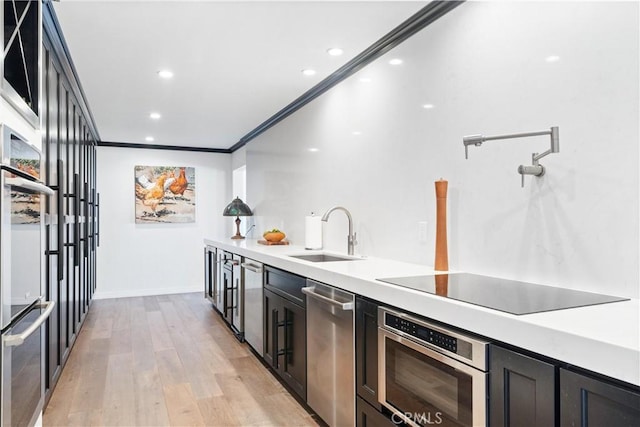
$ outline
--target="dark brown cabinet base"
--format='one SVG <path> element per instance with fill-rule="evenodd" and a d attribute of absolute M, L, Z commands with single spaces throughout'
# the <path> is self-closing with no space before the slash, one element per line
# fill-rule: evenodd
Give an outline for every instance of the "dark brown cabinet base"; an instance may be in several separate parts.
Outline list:
<path fill-rule="evenodd" d="M 548 427 L 556 425 L 555 390 L 555 369 L 554 365 L 493 345 L 490 350 L 491 354 L 490 371 L 490 405 L 489 411 L 490 425 L 495 427 L 508 426 Z"/>
<path fill-rule="evenodd" d="M 561 426 L 607 427 L 611 426 L 620 427 L 635 427 L 640 426 L 640 391 L 633 391 L 593 378 L 564 369 L 560 369 L 560 404 Z"/>
<path fill-rule="evenodd" d="M 356 393 L 374 407 L 380 410 L 381 406 L 378 402 L 378 339 L 377 312 L 378 304 L 370 300 L 360 297 L 356 297 L 356 329 L 355 333 L 356 345 Z"/>
<path fill-rule="evenodd" d="M 302 400 L 306 401 L 306 314 L 303 297 L 300 289 L 305 286 L 306 279 L 292 274 L 268 267 L 265 268 L 264 309 L 264 334 L 265 340 L 264 359 L 284 381 Z"/>
<path fill-rule="evenodd" d="M 42 93 L 40 109 L 44 174 L 41 178 L 47 185 L 56 191 L 56 195 L 47 198 L 44 209 L 46 214 L 45 239 L 46 299 L 57 303 L 46 324 L 45 349 L 45 399 L 47 403 L 56 384 L 86 317 L 96 286 L 96 260 L 98 241 L 98 197 L 96 189 L 96 147 L 97 133 L 69 58 L 66 53 L 50 3 L 43 3 L 43 51 L 40 71 L 42 75 Z"/>
<path fill-rule="evenodd" d="M 356 402 L 356 427 L 393 427 L 399 425 L 405 425 L 401 422 L 398 424 L 393 422 L 382 413 L 370 405 L 363 399 L 358 396 Z"/>

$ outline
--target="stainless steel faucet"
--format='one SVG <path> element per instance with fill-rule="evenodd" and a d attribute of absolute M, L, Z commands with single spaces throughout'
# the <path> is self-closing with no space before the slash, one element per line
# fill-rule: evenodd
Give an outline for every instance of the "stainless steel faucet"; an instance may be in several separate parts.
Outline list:
<path fill-rule="evenodd" d="M 327 222 L 329 217 L 332 212 L 336 210 L 340 210 L 344 211 L 347 216 L 348 220 L 348 233 L 349 233 L 347 237 L 348 241 L 348 255 L 354 255 L 354 247 L 357 243 L 356 234 L 353 230 L 353 222 L 352 217 L 350 213 L 346 208 L 340 206 L 336 206 L 331 208 L 322 216 L 321 221 Z"/>

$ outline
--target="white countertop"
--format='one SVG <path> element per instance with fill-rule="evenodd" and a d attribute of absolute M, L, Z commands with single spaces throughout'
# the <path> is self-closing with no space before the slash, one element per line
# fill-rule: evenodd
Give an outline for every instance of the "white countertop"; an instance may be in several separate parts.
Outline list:
<path fill-rule="evenodd" d="M 377 278 L 437 274 L 431 267 L 377 258 L 365 258 L 356 262 L 333 262 L 315 263 L 296 259 L 288 256 L 317 253 L 294 245 L 269 246 L 258 244 L 256 240 L 234 241 L 224 237 L 223 239 L 204 239 L 205 243 L 299 275 L 332 285 L 357 294 L 484 336 L 493 340 L 500 341 L 632 384 L 640 387 L 640 300 L 635 299 L 627 301 L 524 315 L 514 315 L 378 281 Z"/>

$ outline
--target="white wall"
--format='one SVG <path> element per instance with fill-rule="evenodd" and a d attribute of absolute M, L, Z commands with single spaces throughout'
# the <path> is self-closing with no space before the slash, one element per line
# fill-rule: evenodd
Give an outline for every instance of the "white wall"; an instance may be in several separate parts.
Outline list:
<path fill-rule="evenodd" d="M 441 177 L 449 181 L 448 217 L 450 269 L 639 298 L 639 91 L 638 2 L 467 2 L 253 141 L 247 147 L 247 197 L 255 211 L 258 232 L 275 226 L 284 230 L 293 243 L 304 243 L 304 216 L 313 210 L 321 214 L 335 204 L 346 206 L 354 216 L 359 243 L 356 253 L 433 265 L 434 254 L 435 218 L 434 182 Z M 516 166 L 531 162 L 531 154 L 549 149 L 549 137 L 486 142 L 482 147 L 470 147 L 469 160 L 464 159 L 462 136 L 472 134 L 490 135 L 560 128 L 560 151 L 541 160 L 548 172 L 541 178 L 528 177 L 522 189 Z M 346 251 L 346 219 L 336 211 L 325 226 L 325 249 Z M 427 242 L 418 241 L 418 221 L 428 221 Z M 405 60 L 401 66 L 390 66 L 387 61 L 395 56 Z M 554 54 L 560 58 L 553 63 L 545 59 Z"/>
<path fill-rule="evenodd" d="M 100 221 L 100 246 L 98 252 L 98 273 L 96 298 L 104 298 L 199 291 L 203 289 L 203 238 L 220 235 L 229 229 L 228 218 L 222 217 L 222 211 L 231 198 L 231 156 L 226 154 L 98 147 L 98 190 L 101 204 Z M 134 213 L 135 198 L 133 185 L 135 165 L 157 165 L 194 166 L 196 176 L 196 222 L 184 224 L 136 224 Z"/>

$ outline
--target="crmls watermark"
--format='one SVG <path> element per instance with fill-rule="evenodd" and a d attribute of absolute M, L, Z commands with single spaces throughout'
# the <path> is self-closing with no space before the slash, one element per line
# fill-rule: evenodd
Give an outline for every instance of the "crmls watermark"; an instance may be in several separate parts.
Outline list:
<path fill-rule="evenodd" d="M 391 421 L 395 424 L 402 424 L 404 421 L 404 417 L 408 418 L 418 424 L 423 425 L 437 425 L 442 424 L 443 421 L 441 412 L 436 412 L 433 414 L 430 412 L 424 412 L 420 413 L 414 412 L 406 412 L 402 414 L 405 416 L 395 413 L 391 415 Z"/>

